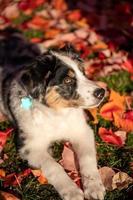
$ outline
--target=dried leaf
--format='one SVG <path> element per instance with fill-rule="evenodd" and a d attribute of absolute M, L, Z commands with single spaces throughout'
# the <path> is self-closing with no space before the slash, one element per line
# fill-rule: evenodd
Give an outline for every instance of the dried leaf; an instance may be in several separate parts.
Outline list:
<path fill-rule="evenodd" d="M 2 200 L 21 200 L 12 194 L 2 191 L 0 191 L 0 197 L 2 197 Z"/>
<path fill-rule="evenodd" d="M 108 167 L 105 166 L 105 167 L 100 168 L 99 170 L 100 176 L 101 174 L 102 181 L 106 189 L 107 190 L 111 191 L 112 189 L 112 179 L 115 174 L 115 172 L 112 168 Z"/>
<path fill-rule="evenodd" d="M 122 141 L 123 146 L 124 145 L 127 137 L 127 132 L 125 131 L 119 131 L 121 130 L 114 132 L 115 135 L 120 137 Z"/>
<path fill-rule="evenodd" d="M 115 174 L 112 180 L 112 188 L 115 189 L 121 190 L 125 188 L 127 188 L 130 183 L 133 183 L 133 178 L 132 178 L 127 174 L 124 172 L 119 172 Z"/>
<path fill-rule="evenodd" d="M 43 175 L 41 170 L 31 170 L 34 176 L 38 178 L 36 179 L 40 182 L 38 183 L 44 184 L 48 183 L 48 182 L 44 175 Z"/>
<path fill-rule="evenodd" d="M 77 166 L 76 166 L 74 153 L 71 148 L 65 145 L 64 144 L 64 149 L 62 153 L 62 160 L 60 162 L 63 166 L 65 170 L 72 171 L 77 171 Z"/>
<path fill-rule="evenodd" d="M 6 172 L 2 169 L 0 169 L 0 178 L 4 178 L 6 174 Z"/>
<path fill-rule="evenodd" d="M 7 117 L 1 113 L 0 114 L 0 122 L 6 121 L 7 119 Z"/>
<path fill-rule="evenodd" d="M 18 17 L 19 15 L 19 11 L 17 5 L 18 4 L 13 4 L 8 6 L 4 9 L 3 14 L 3 15 L 9 19 L 13 19 Z"/>

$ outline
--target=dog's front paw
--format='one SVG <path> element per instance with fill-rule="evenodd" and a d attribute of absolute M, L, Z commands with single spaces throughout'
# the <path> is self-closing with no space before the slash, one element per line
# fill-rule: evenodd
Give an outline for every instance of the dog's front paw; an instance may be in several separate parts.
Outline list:
<path fill-rule="evenodd" d="M 63 200 L 84 200 L 84 195 L 82 191 L 77 187 L 69 186 L 69 185 L 61 191 L 60 192 L 61 196 Z"/>
<path fill-rule="evenodd" d="M 83 177 L 83 183 L 84 191 L 84 195 L 86 199 L 93 199 L 91 198 L 96 199 L 103 200 L 105 195 L 105 189 L 102 182 L 99 174 L 98 173 L 96 174 L 93 176 L 93 175 L 86 177 L 88 176 Z"/>

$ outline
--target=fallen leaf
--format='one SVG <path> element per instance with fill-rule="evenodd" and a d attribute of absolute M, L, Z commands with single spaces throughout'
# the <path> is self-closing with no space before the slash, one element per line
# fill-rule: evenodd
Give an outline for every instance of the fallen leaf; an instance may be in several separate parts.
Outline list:
<path fill-rule="evenodd" d="M 117 127 L 122 129 L 123 130 L 128 132 L 133 131 L 133 111 L 128 111 L 122 114 L 117 113 L 113 113 L 114 122 Z"/>
<path fill-rule="evenodd" d="M 59 29 L 53 28 L 54 29 L 50 29 L 46 31 L 45 35 L 44 35 L 46 39 L 52 39 L 53 38 L 61 32 Z"/>
<path fill-rule="evenodd" d="M 127 188 L 130 183 L 133 183 L 133 178 L 130 177 L 127 173 L 123 172 L 119 172 L 117 173 L 113 176 L 112 183 L 112 188 L 115 189 L 121 190 L 125 188 Z"/>
<path fill-rule="evenodd" d="M 28 22 L 27 23 L 27 27 L 30 28 L 35 29 L 39 29 L 46 30 L 44 29 L 48 28 L 49 24 L 49 21 L 46 19 L 45 19 L 42 17 L 38 15 L 35 15 L 37 16 L 33 16 L 35 17 L 33 18 Z"/>
<path fill-rule="evenodd" d="M 101 168 L 100 167 L 99 172 L 101 176 L 102 181 L 106 189 L 107 190 L 112 191 L 112 179 L 115 174 L 115 172 L 112 168 L 108 167 L 106 167 L 106 166 Z"/>
<path fill-rule="evenodd" d="M 0 122 L 6 121 L 7 119 L 7 117 L 1 113 L 0 114 Z"/>
<path fill-rule="evenodd" d="M 10 19 L 14 19 L 18 17 L 19 15 L 19 10 L 17 6 L 17 4 L 12 4 L 8 6 L 4 9 L 4 10 L 2 14 L 7 18 Z"/>
<path fill-rule="evenodd" d="M 100 115 L 104 118 L 108 120 L 113 121 L 114 119 L 114 113 L 118 113 L 122 114 L 125 110 L 126 104 L 126 99 L 125 101 L 126 97 L 124 96 L 122 96 L 118 93 L 112 90 L 111 89 L 109 100 L 108 102 L 104 104 L 100 110 Z"/>
<path fill-rule="evenodd" d="M 3 200 L 21 200 L 12 194 L 2 191 L 0 191 L 0 196 L 2 199 Z"/>
<path fill-rule="evenodd" d="M 0 178 L 4 178 L 6 174 L 6 172 L 2 169 L 0 169 Z"/>
<path fill-rule="evenodd" d="M 31 170 L 31 171 L 36 178 L 37 176 L 37 181 L 38 179 L 39 183 L 44 184 L 48 183 L 48 182 L 44 175 L 43 175 L 41 170 Z"/>
<path fill-rule="evenodd" d="M 56 9 L 60 11 L 65 11 L 67 8 L 67 4 L 66 4 L 65 0 L 53 0 L 52 3 L 52 4 L 54 7 Z"/>
<path fill-rule="evenodd" d="M 73 12 L 71 12 L 67 15 L 67 19 L 70 21 L 75 21 L 73 22 L 80 20 L 81 18 L 81 14 L 80 10 L 73 10 Z"/>
<path fill-rule="evenodd" d="M 13 130 L 12 128 L 9 128 L 5 131 L 0 131 L 0 153 L 2 151 L 7 139 L 10 135 Z"/>
<path fill-rule="evenodd" d="M 127 132 L 125 131 L 119 131 L 121 130 L 114 132 L 114 134 L 120 137 L 122 141 L 123 146 L 124 145 L 127 137 Z"/>
<path fill-rule="evenodd" d="M 129 60 L 127 60 L 122 64 L 122 68 L 133 74 L 133 60 L 127 59 Z"/>
<path fill-rule="evenodd" d="M 94 109 L 89 109 L 89 111 L 93 117 L 94 120 L 93 121 L 94 124 L 98 124 L 97 111 L 98 111 L 97 108 L 92 108 Z"/>
<path fill-rule="evenodd" d="M 114 120 L 114 113 L 121 113 L 125 110 L 123 110 L 123 106 L 122 108 L 121 106 L 117 104 L 113 101 L 114 102 L 108 102 L 104 104 L 100 110 L 100 114 L 104 119 L 112 121 Z"/>
<path fill-rule="evenodd" d="M 22 180 L 26 177 L 31 173 L 31 169 L 29 169 L 31 168 L 27 169 L 22 172 L 18 174 L 14 173 L 12 173 L 6 176 L 4 180 L 4 187 L 7 187 L 13 185 L 13 186 L 20 185 Z"/>
<path fill-rule="evenodd" d="M 107 128 L 100 127 L 98 133 L 100 137 L 104 142 L 112 144 L 119 146 L 123 146 L 123 141 L 120 136 L 115 135 L 115 134 L 111 129 L 109 130 L 105 129 Z"/>
<path fill-rule="evenodd" d="M 29 40 L 33 43 L 40 43 L 42 39 L 40 38 L 35 37 L 34 39 L 34 37 Z"/>
<path fill-rule="evenodd" d="M 107 44 L 104 42 L 100 40 L 95 41 L 97 42 L 92 46 L 92 49 L 95 51 L 104 50 L 108 48 Z"/>
<path fill-rule="evenodd" d="M 64 148 L 62 154 L 62 160 L 60 160 L 60 162 L 63 166 L 65 170 L 72 171 L 77 171 L 77 167 L 75 161 L 75 157 L 74 153 L 71 148 L 65 145 L 64 144 Z"/>

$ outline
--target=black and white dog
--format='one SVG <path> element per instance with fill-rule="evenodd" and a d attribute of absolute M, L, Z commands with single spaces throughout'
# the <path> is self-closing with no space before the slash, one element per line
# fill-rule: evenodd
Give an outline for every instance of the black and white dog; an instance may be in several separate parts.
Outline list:
<path fill-rule="evenodd" d="M 86 122 L 83 109 L 95 107 L 99 105 L 103 99 L 105 94 L 105 90 L 99 87 L 93 82 L 87 79 L 83 71 L 83 64 L 78 55 L 69 51 L 49 51 L 42 54 L 38 48 L 24 39 L 21 33 L 17 32 L 12 29 L 8 29 L 0 32 L 0 109 L 14 124 L 18 128 L 19 152 L 22 158 L 27 160 L 29 164 L 37 168 L 40 168 L 48 179 L 48 180 L 56 189 L 64 200 L 80 200 L 93 198 L 94 199 L 104 199 L 105 190 L 98 172 L 97 166 L 95 145 L 93 132 Z M 54 141 L 70 141 L 77 156 L 79 163 L 84 192 L 81 191 L 77 186 L 67 175 L 62 168 L 52 157 L 49 152 L 49 148 Z"/>

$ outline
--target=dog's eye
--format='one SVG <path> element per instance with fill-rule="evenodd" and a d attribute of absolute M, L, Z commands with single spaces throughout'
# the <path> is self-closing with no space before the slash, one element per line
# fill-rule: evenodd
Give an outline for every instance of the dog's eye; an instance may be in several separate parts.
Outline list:
<path fill-rule="evenodd" d="M 68 76 L 66 77 L 65 78 L 63 82 L 66 84 L 69 84 L 73 82 L 73 79 Z"/>

